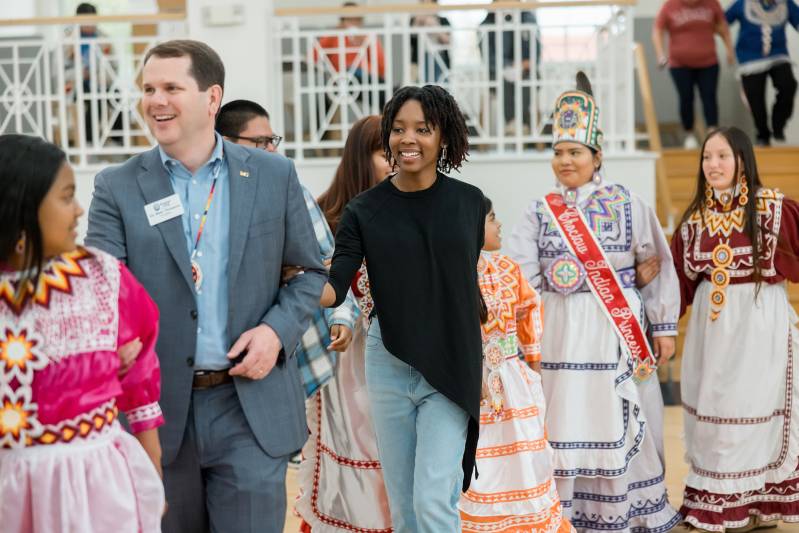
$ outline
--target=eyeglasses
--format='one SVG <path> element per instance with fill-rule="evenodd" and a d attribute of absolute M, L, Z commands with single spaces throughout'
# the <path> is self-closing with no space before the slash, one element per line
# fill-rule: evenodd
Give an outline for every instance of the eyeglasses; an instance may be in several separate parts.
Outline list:
<path fill-rule="evenodd" d="M 284 138 L 278 135 L 269 136 L 247 137 L 231 135 L 227 136 L 234 139 L 244 140 L 248 141 L 254 144 L 256 148 L 262 149 L 266 149 L 271 143 L 276 149 Z"/>

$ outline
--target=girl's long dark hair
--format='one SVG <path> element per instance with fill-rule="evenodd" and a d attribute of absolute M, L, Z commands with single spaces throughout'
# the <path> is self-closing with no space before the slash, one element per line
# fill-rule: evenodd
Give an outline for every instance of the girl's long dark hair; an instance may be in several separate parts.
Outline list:
<path fill-rule="evenodd" d="M 753 146 L 748 135 L 740 129 L 735 127 L 719 127 L 711 130 L 704 140 L 700 154 L 704 154 L 706 144 L 713 137 L 719 135 L 725 139 L 732 150 L 735 161 L 735 167 L 733 187 L 737 186 L 739 173 L 743 170 L 748 190 L 748 202 L 744 207 L 745 217 L 744 232 L 750 240 L 752 248 L 753 272 L 753 278 L 756 284 L 756 294 L 759 290 L 761 279 L 762 238 L 757 213 L 757 196 L 759 189 L 763 187 L 758 171 Z M 700 159 L 696 189 L 693 199 L 681 217 L 680 225 L 686 222 L 695 213 L 699 213 L 704 223 L 705 199 L 705 190 L 708 183 L 703 170 L 702 159 Z"/>
<path fill-rule="evenodd" d="M 479 313 L 481 324 L 485 324 L 488 320 L 488 310 L 482 292 L 478 285 L 479 307 Z M 484 195 L 483 197 L 485 209 L 485 214 L 487 218 L 493 207 L 492 201 Z"/>
<path fill-rule="evenodd" d="M 359 194 L 369 189 L 381 181 L 383 177 L 375 174 L 372 158 L 373 152 L 382 151 L 381 124 L 380 117 L 373 115 L 362 118 L 356 122 L 351 129 L 346 140 L 343 155 L 330 186 L 317 200 L 333 233 L 335 234 L 339 220 L 347 203 Z"/>
<path fill-rule="evenodd" d="M 38 217 L 39 207 L 53 184 L 59 171 L 66 161 L 65 153 L 56 146 L 37 137 L 14 134 L 0 135 L 0 229 L 0 262 L 7 263 L 16 252 L 17 241 L 24 235 L 25 246 L 22 264 L 23 278 L 19 289 L 24 290 L 29 282 L 36 286 L 44 263 L 44 245 Z"/>

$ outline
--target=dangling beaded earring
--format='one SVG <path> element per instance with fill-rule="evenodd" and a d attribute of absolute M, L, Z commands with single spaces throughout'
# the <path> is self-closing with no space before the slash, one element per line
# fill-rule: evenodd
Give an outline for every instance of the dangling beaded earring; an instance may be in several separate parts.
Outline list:
<path fill-rule="evenodd" d="M 599 168 L 595 168 L 592 178 L 593 183 L 598 186 L 602 183 L 602 176 L 599 170 Z"/>
<path fill-rule="evenodd" d="M 26 242 L 25 234 L 26 233 L 22 232 L 20 237 L 17 242 L 15 246 L 15 252 L 19 255 L 23 255 L 23 254 L 25 250 L 25 240 Z"/>
<path fill-rule="evenodd" d="M 712 186 L 706 181 L 705 188 L 705 205 L 707 209 L 712 209 L 714 205 L 714 195 Z"/>
<path fill-rule="evenodd" d="M 738 202 L 741 207 L 743 207 L 747 205 L 749 201 L 748 195 L 749 191 L 745 176 L 742 172 L 739 178 L 739 193 Z"/>
<path fill-rule="evenodd" d="M 439 159 L 439 166 L 443 166 L 443 165 L 447 158 L 447 147 L 445 144 L 442 148 Z"/>

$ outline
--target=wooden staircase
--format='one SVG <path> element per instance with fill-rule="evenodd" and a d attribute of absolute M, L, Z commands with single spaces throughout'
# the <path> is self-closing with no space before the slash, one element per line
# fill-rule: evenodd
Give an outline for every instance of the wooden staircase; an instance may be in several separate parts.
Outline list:
<path fill-rule="evenodd" d="M 700 161 L 699 150 L 667 149 L 662 151 L 663 166 L 672 207 L 676 215 L 675 225 L 694 196 Z M 755 149 L 760 176 L 765 186 L 778 189 L 790 198 L 799 200 L 799 147 L 773 147 Z M 788 289 L 791 302 L 799 313 L 799 284 L 790 284 Z M 680 355 L 688 314 L 680 321 L 677 353 Z M 679 365 L 673 364 L 678 375 Z"/>

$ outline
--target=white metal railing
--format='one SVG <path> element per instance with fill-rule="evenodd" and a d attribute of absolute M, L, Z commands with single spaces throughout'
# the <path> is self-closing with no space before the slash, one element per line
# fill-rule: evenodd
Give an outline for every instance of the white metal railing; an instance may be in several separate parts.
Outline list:
<path fill-rule="evenodd" d="M 467 119 L 473 153 L 477 157 L 523 153 L 550 142 L 552 113 L 555 98 L 563 90 L 574 87 L 576 70 L 582 69 L 590 76 L 600 108 L 607 152 L 622 152 L 635 150 L 632 15 L 630 5 L 598 1 L 560 2 L 560 6 L 606 6 L 601 17 L 583 24 L 535 22 L 529 15 L 535 3 L 501 2 L 489 5 L 454 6 L 423 4 L 419 6 L 390 6 L 316 10 L 320 14 L 358 15 L 369 12 L 379 23 L 368 27 L 327 29 L 307 27 L 314 20 L 313 9 L 278 10 L 275 25 L 275 46 L 280 52 L 274 68 L 282 105 L 273 120 L 285 135 L 285 148 L 289 156 L 299 160 L 339 154 L 351 125 L 366 114 L 379 114 L 381 106 L 398 86 L 432 83 L 442 85 L 455 95 Z M 449 26 L 414 25 L 413 19 L 420 11 L 428 15 L 431 11 L 485 9 L 495 12 L 495 23 L 466 26 L 453 23 Z"/>
<path fill-rule="evenodd" d="M 274 127 L 285 136 L 286 155 L 301 160 L 339 155 L 352 124 L 366 114 L 378 114 L 396 87 L 409 84 L 440 83 L 456 96 L 467 118 L 474 158 L 525 154 L 550 142 L 552 107 L 557 94 L 574 85 L 575 72 L 581 68 L 590 75 L 599 104 L 607 152 L 632 151 L 635 147 L 631 0 L 568 0 L 543 4 L 501 1 L 482 5 L 454 5 L 430 4 L 344 8 L 277 10 L 272 21 L 276 55 L 265 54 L 264 68 L 273 69 Z M 145 50 L 160 40 L 186 35 L 185 14 L 123 17 L 105 16 L 0 21 L 0 25 L 26 23 L 40 30 L 34 37 L 0 40 L 0 134 L 13 132 L 39 135 L 61 146 L 75 166 L 84 168 L 122 159 L 148 149 L 154 142 L 140 113 L 140 70 Z M 162 23 L 169 29 L 154 36 L 109 36 L 81 37 L 78 24 Z M 554 22 L 543 15 L 554 6 L 567 11 L 585 6 L 600 9 L 592 20 Z M 367 15 L 378 22 L 366 28 L 329 29 L 340 15 Z M 447 14 L 453 24 L 447 28 L 413 23 L 413 16 Z M 457 13 L 482 16 L 483 12 L 495 12 L 495 23 L 466 25 Z M 316 13 L 334 16 L 325 29 L 309 27 L 320 20 Z M 538 23 L 528 15 L 537 7 Z M 382 73 L 377 69 L 382 51 Z M 412 40 L 418 44 L 412 54 Z"/>
<path fill-rule="evenodd" d="M 105 162 L 119 160 L 150 148 L 154 143 L 139 109 L 141 94 L 139 82 L 143 56 L 147 49 L 166 36 L 81 36 L 80 26 L 74 17 L 62 19 L 31 19 L 30 23 L 42 31 L 34 36 L 0 41 L 0 133 L 19 133 L 41 136 L 59 145 L 76 167 L 86 167 Z M 134 23 L 173 22 L 169 38 L 184 34 L 183 15 L 85 17 L 83 24 L 100 22 L 130 25 Z"/>

